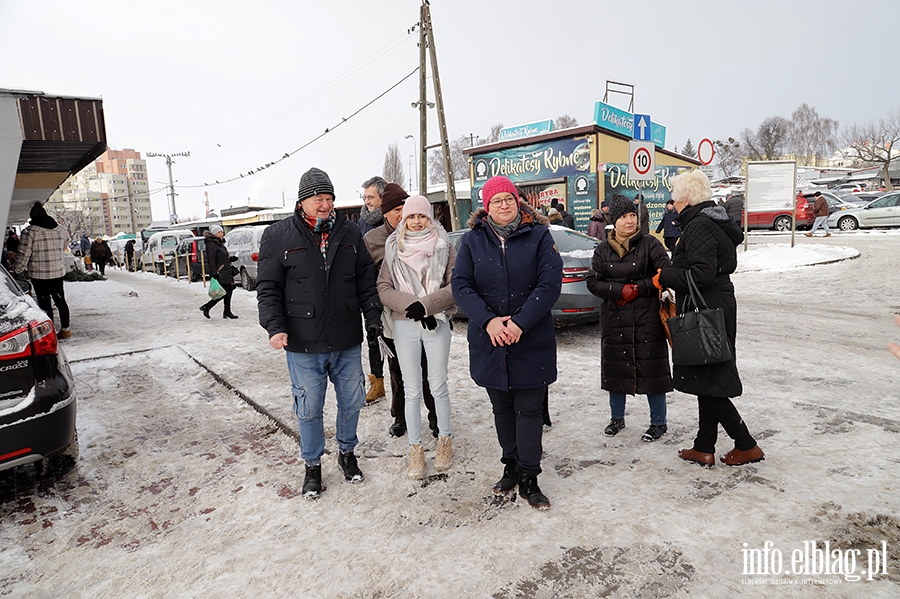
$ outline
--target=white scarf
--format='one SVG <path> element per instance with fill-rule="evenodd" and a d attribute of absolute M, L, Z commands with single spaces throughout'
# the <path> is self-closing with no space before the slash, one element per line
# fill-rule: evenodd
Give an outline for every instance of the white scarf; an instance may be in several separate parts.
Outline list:
<path fill-rule="evenodd" d="M 438 225 L 434 224 L 420 232 L 406 231 L 403 237 L 402 247 L 398 247 L 398 230 L 391 234 L 385 245 L 385 260 L 391 270 L 395 288 L 418 297 L 423 297 L 436 291 L 441 288 L 449 257 L 450 242 L 446 232 Z"/>

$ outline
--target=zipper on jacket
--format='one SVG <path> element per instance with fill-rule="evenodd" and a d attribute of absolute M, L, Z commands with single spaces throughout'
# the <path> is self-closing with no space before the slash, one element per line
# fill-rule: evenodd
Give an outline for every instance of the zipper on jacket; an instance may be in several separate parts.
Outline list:
<path fill-rule="evenodd" d="M 302 251 L 307 251 L 307 248 L 303 247 L 299 247 L 297 248 L 292 249 L 288 250 L 285 250 L 284 255 L 284 259 L 287 260 L 287 259 L 290 254 Z"/>

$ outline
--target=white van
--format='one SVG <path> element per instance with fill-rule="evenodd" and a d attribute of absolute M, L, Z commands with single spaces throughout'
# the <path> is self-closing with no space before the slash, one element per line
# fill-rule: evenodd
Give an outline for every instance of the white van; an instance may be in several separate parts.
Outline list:
<path fill-rule="evenodd" d="M 233 264 L 239 271 L 239 280 L 242 286 L 248 291 L 255 291 L 257 275 L 257 262 L 262 234 L 269 225 L 245 226 L 234 228 L 226 234 L 225 241 L 229 254 L 238 258 Z"/>
<path fill-rule="evenodd" d="M 154 233 L 148 240 L 146 249 L 142 252 L 142 269 L 151 270 L 161 275 L 173 266 L 175 250 L 179 242 L 184 239 L 194 237 L 194 233 L 190 230 L 171 230 Z"/>

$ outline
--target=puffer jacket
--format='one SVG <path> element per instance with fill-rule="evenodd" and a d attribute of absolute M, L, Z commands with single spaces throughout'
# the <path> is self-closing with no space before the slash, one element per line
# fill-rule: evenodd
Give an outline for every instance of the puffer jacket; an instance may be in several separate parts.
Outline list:
<path fill-rule="evenodd" d="M 544 217 L 536 213 L 523 202 L 520 207 L 522 217 L 519 228 L 502 243 L 487 222 L 487 212 L 480 207 L 469 220 L 470 231 L 463 237 L 459 247 L 451 281 L 453 296 L 460 308 L 469 318 L 468 339 L 471 377 L 479 386 L 506 391 L 542 387 L 552 383 L 557 379 L 556 340 L 551 311 L 561 292 L 562 278 L 562 261 Z M 509 316 L 523 331 L 518 343 L 508 346 L 493 346 L 485 328 L 490 320 L 498 316 Z"/>
<path fill-rule="evenodd" d="M 672 390 L 672 382 L 669 369 L 668 344 L 659 313 L 659 295 L 651 280 L 658 270 L 671 265 L 667 252 L 656 238 L 638 232 L 629 242 L 629 251 L 621 258 L 607 239 L 596 247 L 586 282 L 589 290 L 604 301 L 600 309 L 601 351 L 601 389 L 632 395 L 654 393 L 664 393 Z M 622 298 L 622 291 L 625 284 L 637 284 L 639 289 L 637 298 L 623 306 L 614 303 Z"/>
<path fill-rule="evenodd" d="M 663 268 L 659 280 L 661 285 L 675 289 L 677 296 L 677 313 L 684 314 L 684 304 L 689 292 L 685 273 L 689 271 L 708 307 L 724 309 L 726 329 L 733 355 L 735 357 L 736 321 L 736 301 L 730 276 L 737 268 L 736 246 L 743 241 L 743 233 L 737 223 L 730 218 L 723 207 L 710 200 L 684 209 L 680 212 L 683 234 L 673 253 L 671 267 Z M 723 363 L 699 366 L 673 366 L 673 384 L 675 389 L 689 394 L 723 398 L 742 395 L 742 384 L 734 358 Z"/>
<path fill-rule="evenodd" d="M 292 217 L 269 226 L 262 235 L 258 263 L 257 294 L 260 324 L 271 337 L 281 332 L 288 335 L 287 352 L 322 353 L 341 351 L 362 343 L 363 337 L 360 312 L 368 325 L 380 324 L 382 309 L 377 293 L 374 267 L 357 226 L 338 212 L 328 239 L 328 248 L 324 259 L 315 235 L 296 209 Z"/>
<path fill-rule="evenodd" d="M 215 277 L 221 285 L 229 285 L 234 283 L 229 254 L 224 241 L 207 231 L 204 234 L 207 258 L 207 265 L 211 277 Z"/>

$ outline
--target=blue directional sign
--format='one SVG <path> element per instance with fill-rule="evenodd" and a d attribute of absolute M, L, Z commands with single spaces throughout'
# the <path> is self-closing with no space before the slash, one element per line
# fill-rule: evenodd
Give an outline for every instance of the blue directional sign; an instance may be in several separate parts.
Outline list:
<path fill-rule="evenodd" d="M 633 139 L 639 141 L 652 141 L 652 133 L 651 120 L 649 115 L 635 114 L 633 116 Z"/>

